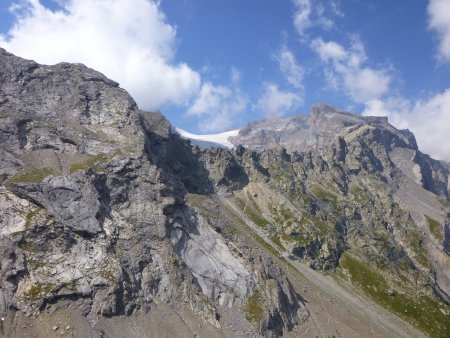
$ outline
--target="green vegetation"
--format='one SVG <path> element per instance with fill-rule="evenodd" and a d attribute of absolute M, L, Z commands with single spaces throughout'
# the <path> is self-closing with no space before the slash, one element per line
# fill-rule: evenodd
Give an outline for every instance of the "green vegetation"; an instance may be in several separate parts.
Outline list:
<path fill-rule="evenodd" d="M 290 210 L 278 207 L 273 209 L 274 220 L 281 226 L 281 230 L 275 235 L 270 238 L 280 248 L 284 249 L 281 240 L 288 242 L 294 241 L 298 246 L 305 246 L 317 238 L 323 238 L 328 236 L 334 232 L 334 228 L 330 225 L 314 217 L 310 216 L 307 212 L 303 212 L 300 222 L 298 219 Z"/>
<path fill-rule="evenodd" d="M 118 156 L 122 156 L 124 155 L 121 149 L 117 148 L 117 150 L 116 148 L 112 155 L 112 157 Z"/>
<path fill-rule="evenodd" d="M 281 226 L 290 226 L 292 225 L 295 218 L 294 215 L 290 209 L 285 208 L 281 205 L 279 205 L 279 206 L 271 208 L 272 214 L 275 221 L 275 222 Z"/>
<path fill-rule="evenodd" d="M 32 242 L 22 241 L 18 244 L 18 248 L 22 250 L 23 251 L 34 251 L 35 246 Z"/>
<path fill-rule="evenodd" d="M 442 241 L 443 241 L 444 237 L 443 239 L 442 227 L 441 224 L 437 221 L 426 215 L 424 216 L 426 217 L 429 227 L 430 231 L 437 240 Z"/>
<path fill-rule="evenodd" d="M 35 299 L 35 298 L 39 298 L 41 295 L 45 295 L 51 293 L 54 288 L 54 284 L 48 284 L 36 283 L 29 289 L 26 295 L 27 297 Z"/>
<path fill-rule="evenodd" d="M 349 190 L 349 191 L 353 196 L 354 200 L 359 203 L 363 203 L 366 199 L 364 196 L 365 191 L 360 187 L 358 186 L 352 186 Z"/>
<path fill-rule="evenodd" d="M 40 169 L 34 168 L 36 167 L 31 167 L 30 169 L 24 172 L 19 172 L 14 175 L 7 180 L 8 183 L 39 183 L 43 181 L 45 177 L 46 177 L 53 174 L 53 170 L 51 168 L 45 167 Z"/>
<path fill-rule="evenodd" d="M 323 201 L 331 203 L 335 209 L 337 208 L 338 200 L 337 196 L 335 194 L 325 190 L 317 186 L 312 189 L 312 194 L 318 198 L 319 199 Z"/>
<path fill-rule="evenodd" d="M 294 233 L 292 233 L 289 235 L 290 239 L 295 241 L 297 246 L 304 246 L 308 244 L 315 239 L 307 234 L 303 234 L 296 232 Z"/>
<path fill-rule="evenodd" d="M 230 208 L 225 205 L 222 206 L 226 209 L 227 209 L 230 214 L 234 215 L 234 221 L 239 223 L 242 227 L 242 228 L 246 229 L 246 233 L 250 234 L 253 238 L 254 239 L 270 253 L 277 257 L 280 255 L 276 249 L 266 241 L 254 232 L 242 219 L 234 210 Z M 235 230 L 230 233 L 236 234 Z M 229 227 L 227 231 L 231 231 Z"/>
<path fill-rule="evenodd" d="M 341 256 L 340 265 L 342 268 L 347 269 L 350 274 L 353 284 L 359 286 L 365 294 L 369 296 L 382 306 L 403 318 L 411 323 L 434 338 L 441 338 L 448 337 L 448 332 L 450 332 L 450 316 L 444 313 L 449 311 L 450 307 L 440 303 L 432 297 L 422 294 L 418 294 L 417 291 L 410 290 L 406 287 L 398 283 L 394 284 L 396 288 L 402 287 L 403 288 L 392 293 L 392 288 L 384 276 L 367 264 L 358 260 L 346 252 Z"/>
<path fill-rule="evenodd" d="M 43 210 L 39 208 L 37 208 L 33 210 L 29 212 L 28 212 L 25 218 L 26 219 L 25 228 L 28 229 L 32 224 L 32 222 L 35 216 L 36 216 Z"/>
<path fill-rule="evenodd" d="M 239 207 L 250 219 L 254 224 L 258 226 L 263 228 L 267 226 L 270 222 L 260 215 L 263 213 L 261 211 L 253 199 L 249 200 L 253 203 L 246 203 L 241 199 L 237 197 L 235 198 L 236 202 L 236 203 Z"/>
<path fill-rule="evenodd" d="M 439 201 L 443 208 L 450 208 L 450 201 L 445 200 L 444 198 L 438 197 L 437 196 L 438 201 Z"/>
<path fill-rule="evenodd" d="M 419 262 L 425 267 L 429 267 L 430 263 L 427 257 L 428 253 L 427 249 L 423 245 L 423 240 L 420 235 L 418 231 L 414 229 L 409 229 L 408 231 L 407 238 L 408 242 L 410 245 L 415 254 L 415 259 Z"/>
<path fill-rule="evenodd" d="M 107 162 L 110 158 L 108 154 L 101 153 L 103 154 L 93 155 L 89 155 L 89 157 L 86 161 L 79 163 L 73 163 L 70 167 L 70 168 L 69 172 L 72 173 L 76 171 L 91 168 L 95 170 L 100 170 L 100 169 L 99 165 Z"/>
<path fill-rule="evenodd" d="M 278 256 L 280 255 L 278 251 L 264 239 L 262 238 L 257 234 L 252 231 L 251 232 L 251 233 L 256 241 L 260 244 L 268 251 L 272 254 L 276 256 Z"/>
<path fill-rule="evenodd" d="M 284 251 L 286 250 L 286 249 L 282 243 L 280 237 L 277 235 L 272 235 L 274 236 L 270 236 L 272 237 L 270 238 L 272 242 L 278 246 L 278 248 Z"/>
<path fill-rule="evenodd" d="M 113 283 L 115 283 L 117 280 L 112 271 L 108 269 L 105 267 L 104 267 L 100 270 L 99 274 L 101 277 Z"/>
<path fill-rule="evenodd" d="M 299 224 L 299 227 L 302 232 L 306 233 L 306 230 L 310 230 L 308 236 L 313 238 L 318 237 L 322 238 L 328 236 L 333 232 L 333 228 L 328 224 L 325 223 L 320 220 L 309 215 L 308 213 L 304 212 L 301 220 Z M 307 229 L 311 227 L 313 229 Z"/>
<path fill-rule="evenodd" d="M 252 295 L 247 298 L 247 301 L 244 309 L 246 318 L 248 321 L 259 322 L 264 318 L 263 299 L 261 294 L 259 290 L 255 289 L 252 294 Z"/>
<path fill-rule="evenodd" d="M 28 258 L 27 261 L 30 268 L 34 269 L 34 270 L 45 266 L 46 264 L 46 262 L 41 260 L 37 260 L 30 258 Z"/>

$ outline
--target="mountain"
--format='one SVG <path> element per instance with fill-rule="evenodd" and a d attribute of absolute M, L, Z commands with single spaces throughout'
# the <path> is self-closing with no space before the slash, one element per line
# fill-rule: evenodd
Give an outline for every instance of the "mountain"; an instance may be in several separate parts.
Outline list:
<path fill-rule="evenodd" d="M 181 137 L 188 134 L 175 130 L 161 114 L 141 111 L 131 97 L 112 80 L 80 64 L 41 65 L 16 57 L 0 49 L 0 318 L 0 335 L 7 337 L 29 336 L 50 337 L 65 335 L 76 337 L 171 337 L 308 336 L 447 337 L 450 329 L 450 209 L 447 166 L 418 151 L 413 134 L 393 128 L 386 119 L 361 117 L 326 106 L 315 106 L 309 116 L 256 122 L 228 137 L 197 137 L 203 146 L 231 142 L 235 148 L 195 146 Z"/>

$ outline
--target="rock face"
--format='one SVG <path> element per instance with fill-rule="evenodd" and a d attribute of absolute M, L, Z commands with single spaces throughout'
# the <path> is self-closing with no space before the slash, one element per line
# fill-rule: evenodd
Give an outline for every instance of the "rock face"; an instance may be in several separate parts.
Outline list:
<path fill-rule="evenodd" d="M 229 138 L 231 142 L 237 145 L 241 145 L 248 149 L 259 151 L 282 147 L 289 152 L 302 152 L 309 151 L 321 154 L 325 154 L 337 137 L 344 138 L 347 143 L 363 137 L 369 141 L 369 146 L 375 144 L 384 148 L 391 155 L 389 160 L 394 161 L 396 166 L 405 171 L 412 171 L 411 167 L 416 166 L 415 179 L 422 183 L 424 188 L 448 199 L 448 166 L 444 163 L 432 159 L 427 155 L 422 154 L 418 149 L 414 135 L 408 130 L 398 130 L 389 124 L 387 117 L 365 117 L 342 111 L 327 105 L 313 105 L 310 115 L 281 118 L 275 118 L 252 123 L 240 130 L 238 136 Z M 354 165 L 359 166 L 358 158 Z M 409 172 L 404 173 L 409 176 Z"/>
<path fill-rule="evenodd" d="M 161 114 L 141 111 L 130 96 L 114 82 L 93 70 L 78 64 L 39 65 L 0 50 L 0 314 L 9 326 L 0 321 L 0 336 L 16 332 L 19 317 L 41 318 L 68 309 L 89 323 L 80 337 L 95 333 L 99 336 L 139 336 L 139 330 L 153 326 L 155 316 L 169 309 L 192 335 L 198 335 L 196 327 L 205 327 L 205 336 L 235 336 L 239 334 L 271 337 L 307 335 L 312 326 L 302 331 L 302 325 L 313 325 L 321 336 L 333 335 L 337 328 L 324 332 L 332 317 L 321 323 L 310 317 L 305 299 L 299 294 L 302 278 L 298 278 L 299 265 L 328 273 L 358 288 L 375 302 L 433 336 L 444 337 L 450 328 L 450 269 L 449 167 L 419 151 L 412 133 L 395 129 L 383 118 L 362 117 L 327 106 L 315 106 L 310 115 L 256 122 L 243 129 L 233 139 L 235 149 L 211 148 L 201 149 L 180 138 Z M 141 322 L 128 332 L 104 323 L 118 323 L 123 315 L 125 324 Z M 350 333 L 355 337 L 375 334 L 367 329 Z M 59 332 L 65 325 L 51 323 L 50 331 Z M 176 320 L 166 318 L 158 322 L 176 326 Z M 190 336 L 185 331 L 171 335 Z"/>
<path fill-rule="evenodd" d="M 238 182 L 247 182 L 242 189 L 228 189 L 234 204 L 249 220 L 254 230 L 281 252 L 293 259 L 299 259 L 315 269 L 339 271 L 382 305 L 414 322 L 418 319 L 412 315 L 406 315 L 394 300 L 392 304 L 386 300 L 390 293 L 400 292 L 411 308 L 420 307 L 423 301 L 438 302 L 426 311 L 437 311 L 444 304 L 450 304 L 450 279 L 449 232 L 450 214 L 449 191 L 447 183 L 449 172 L 445 164 L 431 158 L 418 150 L 414 137 L 409 131 L 400 131 L 389 125 L 386 119 L 361 117 L 326 106 L 317 106 L 309 116 L 257 122 L 243 129 L 232 141 L 238 145 L 231 154 L 223 149 L 204 150 L 202 158 L 218 191 L 225 191 L 221 182 L 233 181 L 231 175 L 224 169 L 225 163 L 233 163 L 234 172 L 245 172 Z M 450 322 L 444 315 L 436 324 L 439 328 L 434 334 L 448 330 Z M 356 274 L 365 269 L 371 280 Z"/>
<path fill-rule="evenodd" d="M 229 248 L 229 244 L 195 209 L 185 203 L 186 193 L 201 194 L 213 193 L 214 189 L 205 167 L 187 143 L 171 132 L 171 126 L 161 114 L 140 111 L 131 97 L 113 81 L 93 70 L 78 64 L 41 65 L 14 56 L 0 49 L 0 253 L 0 316 L 5 317 L 10 310 L 18 310 L 32 316 L 39 316 L 42 312 L 71 306 L 88 318 L 93 325 L 102 318 L 147 312 L 158 303 L 167 302 L 176 310 L 184 304 L 206 321 L 221 328 L 221 312 L 229 308 L 242 308 L 255 289 L 265 292 L 269 281 L 274 281 L 273 290 L 278 296 L 267 300 L 269 310 L 250 330 L 265 336 L 277 336 L 309 317 L 301 298 L 281 271 L 275 269 L 270 258 L 261 251 L 252 252 L 260 263 L 256 265 Z M 232 166 L 226 172 L 233 176 Z"/>

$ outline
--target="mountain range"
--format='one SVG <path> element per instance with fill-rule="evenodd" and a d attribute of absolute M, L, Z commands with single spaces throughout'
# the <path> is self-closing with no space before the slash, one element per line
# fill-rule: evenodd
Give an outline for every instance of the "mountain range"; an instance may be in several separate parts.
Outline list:
<path fill-rule="evenodd" d="M 259 120 L 231 133 L 203 137 L 174 128 L 161 113 L 141 111 L 131 96 L 114 81 L 83 65 L 63 63 L 47 67 L 0 50 L 0 336 L 9 337 L 280 337 L 450 337 L 450 166 L 421 152 L 411 131 L 395 129 L 386 118 L 360 116 L 325 105 L 314 105 L 309 115 Z"/>

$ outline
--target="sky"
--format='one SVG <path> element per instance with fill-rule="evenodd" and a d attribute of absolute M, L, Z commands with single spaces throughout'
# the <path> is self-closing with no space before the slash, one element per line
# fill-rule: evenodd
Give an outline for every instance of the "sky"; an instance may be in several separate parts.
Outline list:
<path fill-rule="evenodd" d="M 62 61 L 83 63 L 115 80 L 133 96 L 141 109 L 150 111 L 159 110 L 177 127 L 196 133 L 215 133 L 242 127 L 249 122 L 268 117 L 307 114 L 314 103 L 327 103 L 341 109 L 365 115 L 388 116 L 391 123 L 399 129 L 409 129 L 415 133 L 420 149 L 438 159 L 450 160 L 450 0 L 162 0 L 0 0 L 0 46 L 17 55 L 46 64 L 54 64 Z"/>

